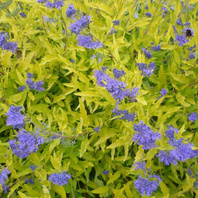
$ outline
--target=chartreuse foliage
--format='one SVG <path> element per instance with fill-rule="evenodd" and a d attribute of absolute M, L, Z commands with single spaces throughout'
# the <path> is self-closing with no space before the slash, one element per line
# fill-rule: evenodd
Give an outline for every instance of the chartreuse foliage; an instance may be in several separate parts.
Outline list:
<path fill-rule="evenodd" d="M 159 1 L 147 0 L 75 0 L 71 1 L 19 0 L 0 1 L 0 158 L 1 167 L 0 174 L 0 191 L 1 197 L 41 197 L 45 198 L 52 197 L 108 197 L 123 198 L 154 197 L 158 198 L 179 197 L 198 197 L 198 168 L 197 164 L 198 148 L 198 123 L 197 119 L 198 105 L 198 55 L 197 51 L 198 41 L 198 5 L 197 0 L 184 1 L 176 0 Z"/>

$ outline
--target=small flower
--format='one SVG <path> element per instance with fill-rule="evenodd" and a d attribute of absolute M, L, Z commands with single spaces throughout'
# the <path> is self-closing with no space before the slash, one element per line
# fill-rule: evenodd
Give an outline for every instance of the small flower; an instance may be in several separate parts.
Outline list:
<path fill-rule="evenodd" d="M 135 182 L 134 180 L 134 184 L 136 188 L 139 192 L 141 195 L 145 195 L 144 194 L 148 196 L 149 196 L 154 192 L 156 191 L 158 186 L 159 186 L 159 182 L 156 180 L 153 181 L 146 178 L 142 178 L 140 175 L 139 177 Z"/>
<path fill-rule="evenodd" d="M 98 132 L 100 130 L 100 126 L 97 127 L 92 129 L 96 132 Z"/>
<path fill-rule="evenodd" d="M 178 25 L 183 26 L 183 23 L 181 22 L 181 18 L 180 18 L 176 21 Z"/>
<path fill-rule="evenodd" d="M 138 18 L 138 14 L 136 13 L 134 13 L 133 16 L 133 18 L 137 19 Z"/>
<path fill-rule="evenodd" d="M 5 115 L 7 115 L 7 120 L 6 125 L 9 126 L 13 126 L 13 128 L 17 128 L 18 129 L 23 128 L 25 125 L 25 116 L 20 113 L 20 111 L 22 107 L 20 106 L 16 107 L 12 105 L 11 105 L 8 111 Z"/>
<path fill-rule="evenodd" d="M 146 166 L 145 168 L 146 162 L 145 161 L 141 162 L 137 161 L 139 162 L 134 163 L 133 166 L 135 166 L 135 170 L 137 170 L 141 169 L 145 171 L 146 171 Z"/>
<path fill-rule="evenodd" d="M 38 92 L 45 91 L 45 88 L 42 87 L 44 83 L 43 81 L 39 81 L 35 83 L 34 86 L 34 90 L 37 90 Z"/>
<path fill-rule="evenodd" d="M 78 45 L 84 47 L 88 49 L 93 49 L 100 48 L 102 47 L 102 43 L 101 43 L 97 41 L 93 42 L 95 41 L 90 41 L 93 39 L 89 36 L 79 35 L 78 38 Z"/>
<path fill-rule="evenodd" d="M 8 174 L 9 176 L 10 172 L 8 168 L 4 169 L 0 174 L 0 181 L 1 185 L 4 185 L 6 180 L 8 179 Z"/>
<path fill-rule="evenodd" d="M 34 78 L 34 74 L 33 74 L 29 72 L 27 72 L 27 77 L 30 78 Z"/>
<path fill-rule="evenodd" d="M 50 175 L 49 176 L 49 181 L 51 181 L 55 184 L 60 185 L 58 186 L 66 185 L 68 184 L 68 180 L 72 177 L 71 176 L 69 173 L 68 175 L 66 171 L 65 171 L 61 173 L 54 173 Z"/>
<path fill-rule="evenodd" d="M 186 43 L 190 41 L 187 39 L 186 38 L 184 35 L 176 35 L 175 41 L 178 41 L 178 45 L 181 47 Z"/>
<path fill-rule="evenodd" d="M 137 63 L 138 68 L 141 72 L 142 70 L 141 75 L 144 75 L 145 78 L 146 76 L 150 77 L 150 75 L 154 73 L 155 67 L 156 67 L 154 62 L 151 62 L 147 67 L 145 63 Z"/>
<path fill-rule="evenodd" d="M 66 11 L 66 15 L 69 19 L 70 18 L 76 14 L 76 10 L 75 10 L 73 5 L 71 4 L 70 3 Z"/>
<path fill-rule="evenodd" d="M 191 23 L 189 22 L 187 22 L 183 25 L 188 26 L 186 25 L 191 25 Z"/>
<path fill-rule="evenodd" d="M 17 156 L 23 159 L 24 158 L 28 157 L 31 153 L 35 153 L 39 148 L 38 146 L 45 141 L 44 140 L 42 137 L 37 137 L 34 135 L 29 134 L 25 129 L 20 130 L 17 136 L 17 139 L 11 140 L 8 142 L 13 153 Z M 39 140 L 42 139 L 43 139 L 43 141 Z"/>
<path fill-rule="evenodd" d="M 150 8 L 147 6 L 145 6 L 145 9 L 148 10 Z"/>
<path fill-rule="evenodd" d="M 161 96 L 159 98 L 163 97 L 164 96 L 168 93 L 166 89 L 164 88 L 162 88 L 160 92 Z"/>
<path fill-rule="evenodd" d="M 158 45 L 151 48 L 153 49 L 151 50 L 156 51 L 160 51 L 161 49 L 162 48 Z"/>
<path fill-rule="evenodd" d="M 197 117 L 197 113 L 195 112 L 191 113 L 190 112 L 188 119 L 189 121 L 193 121 L 193 122 L 197 120 L 198 118 Z"/>
<path fill-rule="evenodd" d="M 19 86 L 18 91 L 23 92 L 24 90 L 25 88 L 26 90 L 26 86 L 24 85 L 20 87 Z"/>
<path fill-rule="evenodd" d="M 162 7 L 162 9 L 161 9 L 163 12 L 163 18 L 164 18 L 167 12 L 167 8 L 166 7 Z"/>
<path fill-rule="evenodd" d="M 191 51 L 196 48 L 196 44 L 193 44 L 195 45 L 189 48 L 188 47 L 188 51 Z"/>
<path fill-rule="evenodd" d="M 112 112 L 114 115 L 115 116 L 123 115 L 122 116 L 120 119 L 126 120 L 129 121 L 134 121 L 135 117 L 135 113 L 133 112 L 134 113 L 129 113 L 129 111 L 127 110 L 119 110 L 118 108 L 114 108 L 116 109 L 112 110 Z"/>
<path fill-rule="evenodd" d="M 104 170 L 102 173 L 105 175 L 106 175 L 111 171 Z"/>
<path fill-rule="evenodd" d="M 116 33 L 116 31 L 113 27 L 112 29 L 111 27 L 110 34 Z"/>
<path fill-rule="evenodd" d="M 145 15 L 149 17 L 153 16 L 152 15 L 150 12 L 146 12 Z"/>
<path fill-rule="evenodd" d="M 34 171 L 37 167 L 37 165 L 33 165 L 32 167 L 31 165 L 29 166 L 32 171 Z"/>
<path fill-rule="evenodd" d="M 8 34 L 3 32 L 1 32 L 0 35 L 0 48 L 1 46 L 2 50 L 6 50 L 9 51 L 9 50 L 13 52 L 14 54 L 16 51 L 17 47 L 17 43 L 12 42 L 8 42 L 6 39 L 8 38 Z"/>
<path fill-rule="evenodd" d="M 26 178 L 25 180 L 25 184 L 26 183 L 34 184 L 34 180 L 32 179 L 30 179 Z"/>
<path fill-rule="evenodd" d="M 37 0 L 38 3 L 44 3 L 48 0 Z"/>
<path fill-rule="evenodd" d="M 80 32 L 81 31 L 85 28 L 87 28 L 89 23 L 91 22 L 90 19 L 92 17 L 88 16 L 84 16 L 76 22 L 72 24 L 71 23 L 69 29 L 71 29 L 71 32 L 74 33 L 79 34 Z"/>
<path fill-rule="evenodd" d="M 114 20 L 113 23 L 115 25 L 119 25 L 120 23 L 120 21 L 118 20 Z"/>
<path fill-rule="evenodd" d="M 71 63 L 75 63 L 75 60 L 71 59 Z"/>
<path fill-rule="evenodd" d="M 190 53 L 188 57 L 190 59 L 194 59 L 195 57 L 195 53 Z"/>
<path fill-rule="evenodd" d="M 150 127 L 145 124 L 143 124 L 143 121 L 139 122 L 138 124 L 134 124 L 134 128 L 133 126 L 135 132 L 136 132 L 133 138 L 131 139 L 138 142 L 136 143 L 139 145 L 143 145 L 143 147 L 142 148 L 146 150 L 153 148 L 155 148 L 156 147 L 155 142 L 157 139 L 161 139 L 161 134 L 157 132 L 155 134 L 150 128 Z"/>
<path fill-rule="evenodd" d="M 19 15 L 25 18 L 26 16 L 26 14 L 22 12 L 20 12 Z"/>
<path fill-rule="evenodd" d="M 148 59 L 152 58 L 152 57 L 151 53 L 144 48 L 142 48 L 142 53 L 143 51 L 145 55 Z"/>
<path fill-rule="evenodd" d="M 126 74 L 127 73 L 123 70 L 117 70 L 115 67 L 113 70 L 114 77 L 118 79 L 119 78 Z"/>

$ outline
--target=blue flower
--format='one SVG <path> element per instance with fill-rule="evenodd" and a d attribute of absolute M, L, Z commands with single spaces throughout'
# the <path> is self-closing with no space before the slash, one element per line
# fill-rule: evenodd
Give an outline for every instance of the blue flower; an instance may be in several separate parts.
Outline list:
<path fill-rule="evenodd" d="M 20 87 L 19 86 L 18 91 L 23 92 L 24 90 L 25 88 L 26 90 L 26 86 L 24 85 Z"/>
<path fill-rule="evenodd" d="M 45 88 L 42 87 L 44 83 L 43 81 L 39 81 L 35 83 L 34 86 L 34 90 L 37 90 L 38 92 L 45 91 Z"/>
<path fill-rule="evenodd" d="M 28 133 L 23 129 L 18 133 L 17 138 L 18 139 L 11 140 L 10 139 L 9 144 L 11 148 L 13 153 L 17 156 L 23 159 L 24 158 L 28 157 L 31 153 L 35 153 L 38 149 L 38 146 L 45 141 L 44 140 L 42 137 L 37 137 Z"/>
<path fill-rule="evenodd" d="M 0 35 L 0 48 L 1 46 L 2 50 L 6 50 L 9 51 L 9 50 L 13 52 L 14 54 L 16 51 L 17 47 L 17 43 L 11 42 L 9 42 L 5 39 L 7 39 L 8 35 L 7 33 L 1 32 Z"/>
<path fill-rule="evenodd" d="M 30 78 L 34 78 L 34 74 L 33 74 L 29 72 L 27 72 L 27 77 Z"/>
<path fill-rule="evenodd" d="M 38 3 L 44 3 L 48 0 L 37 0 Z"/>
<path fill-rule="evenodd" d="M 26 16 L 26 14 L 22 12 L 21 12 L 18 14 L 25 18 Z"/>
<path fill-rule="evenodd" d="M 71 29 L 71 32 L 74 33 L 79 34 L 81 30 L 82 31 L 84 28 L 88 27 L 89 22 L 90 24 L 90 18 L 92 17 L 88 16 L 84 16 L 76 22 L 72 24 L 71 23 L 69 29 Z"/>
<path fill-rule="evenodd" d="M 139 162 L 134 163 L 133 166 L 135 166 L 135 170 L 137 170 L 141 169 L 145 171 L 146 171 L 146 166 L 145 168 L 146 162 L 145 161 L 141 162 L 137 161 Z"/>
<path fill-rule="evenodd" d="M 157 139 L 161 139 L 161 134 L 157 132 L 155 134 L 150 128 L 150 127 L 145 124 L 143 124 L 143 121 L 139 122 L 138 124 L 134 124 L 134 128 L 133 126 L 135 132 L 136 132 L 133 138 L 132 139 L 137 142 L 138 145 L 143 145 L 143 149 L 147 150 L 153 148 L 155 148 L 156 147 L 155 142 Z"/>
<path fill-rule="evenodd" d="M 107 175 L 110 171 L 103 170 L 105 171 L 101 172 L 105 175 Z"/>
<path fill-rule="evenodd" d="M 100 48 L 102 47 L 102 43 L 101 43 L 97 41 L 94 42 L 90 36 L 79 35 L 78 38 L 78 45 L 84 47 L 88 49 L 93 49 Z"/>
<path fill-rule="evenodd" d="M 98 132 L 100 130 L 100 126 L 97 127 L 92 129 L 96 132 Z"/>
<path fill-rule="evenodd" d="M 160 51 L 161 49 L 162 48 L 158 45 L 151 48 L 153 49 L 151 50 L 156 51 Z"/>
<path fill-rule="evenodd" d="M 183 25 L 188 26 L 186 25 L 191 25 L 191 23 L 189 22 L 187 22 Z"/>
<path fill-rule="evenodd" d="M 33 165 L 32 167 L 31 165 L 29 166 L 32 171 L 36 169 L 37 167 L 37 165 Z"/>
<path fill-rule="evenodd" d="M 75 7 L 71 4 L 72 5 L 69 5 L 66 11 L 66 16 L 69 18 L 75 15 L 76 11 L 74 8 Z"/>
<path fill-rule="evenodd" d="M 16 107 L 12 105 L 11 105 L 8 111 L 5 115 L 7 115 L 7 120 L 6 125 L 9 126 L 13 126 L 13 128 L 17 128 L 18 129 L 23 128 L 25 125 L 25 116 L 20 113 L 20 111 L 22 107 L 20 106 Z"/>
<path fill-rule="evenodd" d="M 64 4 L 64 2 L 62 1 L 57 1 L 53 3 L 52 3 L 48 1 L 47 1 L 45 5 L 46 7 L 50 7 L 50 9 L 55 8 L 60 9 Z"/>
<path fill-rule="evenodd" d="M 195 53 L 190 53 L 188 57 L 190 59 L 194 59 L 195 57 Z"/>
<path fill-rule="evenodd" d="M 145 78 L 146 76 L 150 77 L 150 75 L 154 73 L 155 67 L 156 67 L 154 62 L 151 62 L 147 67 L 145 63 L 137 63 L 138 68 L 141 72 L 142 70 L 141 75 L 144 75 Z"/>
<path fill-rule="evenodd" d="M 0 181 L 1 185 L 4 185 L 6 180 L 8 179 L 8 174 L 9 176 L 10 172 L 8 168 L 7 168 L 3 170 L 2 171 L 0 174 Z"/>
<path fill-rule="evenodd" d="M 186 38 L 184 35 L 176 35 L 175 41 L 178 41 L 178 45 L 181 47 L 186 43 L 190 41 L 187 39 Z"/>
<path fill-rule="evenodd" d="M 160 95 L 159 99 L 166 95 L 168 93 L 166 89 L 164 88 L 162 88 L 160 92 L 161 96 Z"/>
<path fill-rule="evenodd" d="M 119 110 L 118 107 L 116 108 L 113 110 L 112 111 L 112 112 L 114 115 L 115 116 L 123 115 L 122 116 L 120 119 L 131 121 L 133 121 L 135 118 L 135 113 L 129 113 L 129 111 L 127 110 Z"/>
<path fill-rule="evenodd" d="M 144 194 L 148 196 L 149 196 L 154 192 L 155 192 L 157 188 L 159 185 L 159 181 L 155 180 L 152 181 L 150 178 L 150 180 L 146 178 L 142 178 L 140 175 L 139 177 L 135 182 L 134 180 L 134 184 L 136 188 L 139 192 L 141 195 L 145 195 Z"/>
<path fill-rule="evenodd" d="M 142 53 L 143 51 L 145 55 L 148 59 L 152 58 L 152 57 L 151 53 L 144 48 L 142 48 Z"/>
<path fill-rule="evenodd" d="M 191 51 L 196 48 L 196 44 L 193 44 L 195 45 L 189 48 L 188 47 L 188 51 Z"/>
<path fill-rule="evenodd" d="M 68 183 L 68 181 L 71 177 L 71 175 L 67 174 L 67 172 L 65 171 L 61 173 L 54 173 L 50 175 L 49 176 L 49 181 L 51 181 L 55 184 L 59 185 L 60 186 L 69 184 Z"/>
<path fill-rule="evenodd" d="M 175 136 L 175 131 L 177 133 L 180 131 L 177 129 L 173 128 L 173 126 L 169 125 L 169 127 L 168 125 L 169 129 L 165 131 L 166 136 L 170 139 L 173 139 Z"/>
<path fill-rule="evenodd" d="M 32 179 L 30 179 L 26 178 L 25 180 L 25 184 L 26 183 L 34 184 L 34 180 Z"/>
<path fill-rule="evenodd" d="M 153 16 L 152 15 L 150 12 L 146 12 L 145 15 L 149 17 Z"/>
<path fill-rule="evenodd" d="M 197 117 L 197 113 L 195 112 L 191 113 L 190 112 L 188 119 L 189 121 L 193 121 L 193 122 L 197 120 L 198 118 Z"/>
<path fill-rule="evenodd" d="M 183 23 L 181 22 L 181 18 L 180 18 L 176 21 L 178 25 L 183 26 Z"/>
<path fill-rule="evenodd" d="M 118 79 L 119 78 L 126 74 L 127 73 L 123 70 L 117 70 L 115 67 L 113 70 L 114 77 Z"/>
<path fill-rule="evenodd" d="M 147 6 L 145 6 L 145 9 L 148 10 L 150 8 Z"/>
<path fill-rule="evenodd" d="M 120 21 L 118 20 L 114 20 L 113 23 L 115 25 L 119 25 L 120 23 Z"/>

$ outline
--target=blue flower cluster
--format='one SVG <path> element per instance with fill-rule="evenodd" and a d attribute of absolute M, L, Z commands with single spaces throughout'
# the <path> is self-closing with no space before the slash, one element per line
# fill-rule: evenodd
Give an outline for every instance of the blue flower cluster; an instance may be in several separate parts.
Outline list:
<path fill-rule="evenodd" d="M 190 59 L 194 59 L 195 57 L 195 53 L 190 53 L 188 57 Z"/>
<path fill-rule="evenodd" d="M 149 17 L 153 16 L 152 15 L 150 12 L 146 12 L 145 15 Z"/>
<path fill-rule="evenodd" d="M 152 58 L 152 56 L 150 52 L 145 49 L 147 48 L 142 48 L 142 53 L 143 51 L 145 55 L 148 59 Z"/>
<path fill-rule="evenodd" d="M 26 16 L 26 14 L 22 12 L 20 12 L 19 15 L 25 18 Z"/>
<path fill-rule="evenodd" d="M 97 41 L 92 41 L 92 38 L 89 36 L 79 35 L 78 38 L 78 45 L 84 47 L 88 49 L 92 49 L 101 48 L 103 46 L 102 43 L 101 43 Z"/>
<path fill-rule="evenodd" d="M 60 185 L 58 186 L 66 185 L 68 184 L 68 180 L 72 177 L 71 176 L 69 173 L 68 175 L 66 171 L 61 172 L 63 173 L 54 173 L 50 175 L 49 176 L 49 181 L 51 181 L 55 184 Z"/>
<path fill-rule="evenodd" d="M 145 171 L 146 171 L 146 166 L 145 168 L 146 162 L 145 161 L 141 162 L 137 161 L 139 162 L 134 163 L 133 166 L 135 166 L 135 170 L 137 170 L 141 169 Z"/>
<path fill-rule="evenodd" d="M 140 73 L 145 76 L 144 77 L 148 76 L 149 78 L 152 73 L 153 75 L 156 66 L 154 62 L 152 62 L 148 65 L 147 65 L 144 63 L 137 63 L 138 69 L 143 72 Z"/>
<path fill-rule="evenodd" d="M 49 1 L 47 1 L 45 5 L 46 7 L 50 7 L 50 9 L 54 8 L 61 9 L 61 8 L 64 4 L 64 2 L 62 1 L 57 1 L 53 3 L 52 3 Z"/>
<path fill-rule="evenodd" d="M 115 25 L 119 25 L 120 23 L 120 21 L 118 20 L 114 20 L 113 23 Z"/>
<path fill-rule="evenodd" d="M 168 143 L 173 147 L 175 147 L 172 150 L 168 151 L 163 151 L 163 150 L 158 152 L 157 156 L 161 162 L 162 162 L 166 165 L 174 164 L 175 165 L 180 161 L 185 161 L 188 159 L 192 159 L 196 156 L 198 156 L 198 150 L 194 150 L 191 148 L 195 145 L 189 143 L 185 144 L 183 142 L 183 138 L 181 138 L 178 140 L 175 139 L 175 132 L 178 133 L 178 130 L 173 128 L 172 126 L 169 126 L 169 129 L 165 131 L 166 137 L 169 138 Z"/>
<path fill-rule="evenodd" d="M 71 5 L 73 4 L 69 5 L 66 11 L 66 16 L 69 18 L 75 15 L 77 10 L 75 10 L 73 5 Z"/>
<path fill-rule="evenodd" d="M 26 183 L 34 184 L 34 180 L 32 179 L 30 179 L 26 178 L 25 180 L 25 184 Z"/>
<path fill-rule="evenodd" d="M 7 168 L 3 170 L 2 171 L 0 174 L 0 181 L 1 185 L 4 185 L 6 180 L 8 179 L 8 174 L 9 176 L 10 172 L 8 168 Z"/>
<path fill-rule="evenodd" d="M 158 186 L 159 186 L 159 181 L 161 180 L 159 180 L 155 177 L 153 175 L 153 179 L 150 175 L 150 178 L 146 179 L 148 178 L 142 178 L 140 175 L 139 177 L 135 182 L 134 180 L 134 184 L 136 188 L 142 196 L 143 195 L 145 194 L 145 195 L 149 196 L 154 192 L 155 192 Z"/>
<path fill-rule="evenodd" d="M 161 139 L 161 134 L 157 132 L 155 134 L 150 128 L 150 127 L 145 124 L 143 124 L 143 121 L 139 122 L 138 124 L 134 124 L 134 131 L 138 132 L 136 133 L 135 133 L 134 137 L 131 139 L 138 142 L 136 143 L 139 145 L 143 145 L 143 149 L 147 150 L 153 148 L 155 148 L 156 147 L 155 142 L 157 139 Z"/>
<path fill-rule="evenodd" d="M 14 54 L 16 51 L 17 47 L 17 43 L 15 42 L 16 43 L 12 42 L 8 42 L 7 40 L 8 36 L 8 33 L 1 32 L 0 35 L 0 47 L 3 49 L 1 50 L 5 50 L 9 51 L 9 50 L 13 52 Z"/>
<path fill-rule="evenodd" d="M 121 77 L 127 73 L 123 70 L 119 70 L 115 68 L 113 70 L 114 77 L 117 79 Z"/>
<path fill-rule="evenodd" d="M 21 114 L 20 110 L 21 110 L 22 107 L 20 106 L 16 107 L 12 105 L 11 105 L 8 111 L 5 115 L 7 115 L 7 120 L 6 124 L 7 126 L 11 126 L 16 129 L 19 129 L 24 127 L 25 125 L 25 116 Z"/>
<path fill-rule="evenodd" d="M 27 74 L 28 80 L 27 78 L 26 82 L 28 86 L 31 90 L 37 90 L 38 92 L 45 91 L 45 89 L 43 87 L 44 82 L 42 81 L 34 82 L 31 78 L 35 77 L 34 76 L 34 75 L 28 72 Z M 22 91 L 27 87 L 24 85 L 20 87 L 19 86 L 18 91 Z"/>
<path fill-rule="evenodd" d="M 38 149 L 40 147 L 38 147 L 39 145 L 44 143 L 44 141 L 43 137 L 37 135 L 32 135 L 28 133 L 25 129 L 22 129 L 17 135 L 17 139 L 11 140 L 10 139 L 9 144 L 11 148 L 13 153 L 17 156 L 23 159 L 24 158 L 28 157 L 31 153 L 35 153 Z"/>
<path fill-rule="evenodd" d="M 135 113 L 129 113 L 129 111 L 127 110 L 119 110 L 117 106 L 116 109 L 112 110 L 112 112 L 114 115 L 115 116 L 123 115 L 122 116 L 120 119 L 131 121 L 133 121 L 135 118 Z"/>
<path fill-rule="evenodd" d="M 161 49 L 161 48 L 158 44 L 157 46 L 153 46 L 152 49 L 154 51 L 160 51 Z"/>
<path fill-rule="evenodd" d="M 10 175 L 10 170 L 9 172 L 8 168 L 7 168 L 3 170 L 2 171 L 0 174 L 0 182 L 4 191 L 4 193 L 8 193 L 7 192 L 9 188 L 10 187 L 5 185 L 5 182 L 8 178 L 9 173 Z"/>
<path fill-rule="evenodd" d="M 160 95 L 159 99 L 166 95 L 168 93 L 166 89 L 164 88 L 162 88 L 160 92 L 161 96 Z"/>
<path fill-rule="evenodd" d="M 71 30 L 71 32 L 74 33 L 79 34 L 80 32 L 81 31 L 85 28 L 89 26 L 87 25 L 91 22 L 90 19 L 92 17 L 88 16 L 83 16 L 82 18 L 75 22 L 76 23 L 70 24 L 69 30 L 70 28 Z"/>
<path fill-rule="evenodd" d="M 107 91 L 111 93 L 112 97 L 119 102 L 125 98 L 126 97 L 130 97 L 135 98 L 137 93 L 138 93 L 138 88 L 133 88 L 132 90 L 126 89 L 126 85 L 125 82 L 120 81 L 112 78 L 108 75 L 102 71 L 96 70 L 94 70 L 94 75 L 97 81 L 96 81 L 98 85 L 102 87 L 106 87 Z"/>
<path fill-rule="evenodd" d="M 190 114 L 189 115 L 188 120 L 190 121 L 194 121 L 193 122 L 197 120 L 198 119 L 197 114 L 198 113 L 194 112 Z"/>
<path fill-rule="evenodd" d="M 92 129 L 96 132 L 99 132 L 100 128 L 100 126 L 97 127 Z"/>

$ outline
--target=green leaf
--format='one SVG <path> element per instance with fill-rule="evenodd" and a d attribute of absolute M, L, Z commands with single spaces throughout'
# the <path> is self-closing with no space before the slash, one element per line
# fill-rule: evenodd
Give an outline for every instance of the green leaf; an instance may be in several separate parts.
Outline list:
<path fill-rule="evenodd" d="M 118 171 L 113 175 L 111 176 L 107 183 L 107 185 L 114 182 L 116 180 L 120 177 L 120 172 Z"/>
<path fill-rule="evenodd" d="M 95 194 L 104 194 L 109 191 L 107 190 L 110 189 L 106 186 L 102 186 L 104 187 L 100 187 L 92 191 L 91 192 Z"/>
<path fill-rule="evenodd" d="M 56 146 L 58 146 L 60 143 L 60 138 L 54 140 L 53 141 L 50 145 L 49 148 L 50 153 Z"/>
<path fill-rule="evenodd" d="M 84 153 L 85 153 L 88 146 L 90 142 L 86 137 L 85 140 L 84 138 L 81 144 L 80 155 L 80 157 L 82 157 Z"/>

